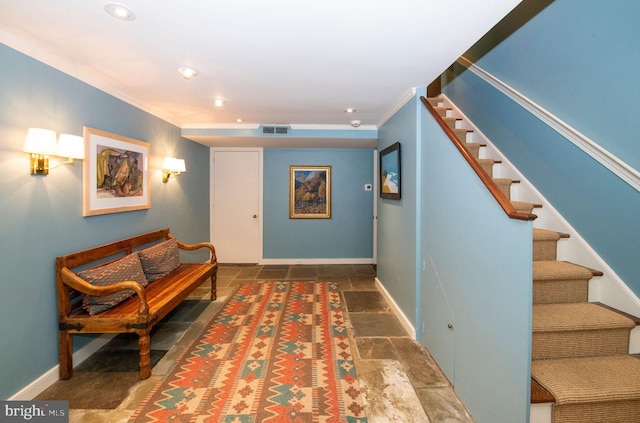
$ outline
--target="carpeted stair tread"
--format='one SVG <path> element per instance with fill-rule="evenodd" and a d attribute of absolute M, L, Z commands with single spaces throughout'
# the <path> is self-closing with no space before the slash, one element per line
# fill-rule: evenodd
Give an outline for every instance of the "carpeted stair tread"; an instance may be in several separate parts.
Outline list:
<path fill-rule="evenodd" d="M 519 212 L 530 214 L 533 210 L 535 208 L 540 206 L 533 203 L 522 201 L 511 201 L 511 203 L 515 209 Z"/>
<path fill-rule="evenodd" d="M 454 128 L 453 131 L 459 140 L 463 142 L 467 142 L 467 136 L 468 134 L 473 132 L 474 131 L 464 128 Z"/>
<path fill-rule="evenodd" d="M 572 263 L 552 260 L 535 260 L 533 263 L 533 304 L 566 303 L 579 303 L 588 301 L 589 280 L 593 277 L 593 272 L 589 269 Z"/>
<path fill-rule="evenodd" d="M 548 258 L 551 254 L 555 255 L 555 252 L 546 252 L 544 257 L 537 256 L 539 252 L 538 247 L 539 242 L 534 242 L 534 253 L 537 260 L 533 261 L 533 304 L 566 303 L 573 303 L 588 302 L 588 297 L 589 281 L 593 275 L 591 271 L 585 267 L 566 262 L 551 260 L 540 260 L 540 258 Z"/>
<path fill-rule="evenodd" d="M 601 329 L 626 328 L 631 329 L 636 326 L 635 322 L 621 314 L 592 303 L 570 303 L 568 304 L 538 304 L 533 306 L 533 332 L 566 331 L 595 330 Z"/>
<path fill-rule="evenodd" d="M 427 100 L 431 106 L 436 107 L 441 103 L 443 102 L 442 98 L 438 97 L 428 97 Z"/>
<path fill-rule="evenodd" d="M 515 181 L 509 178 L 493 178 L 493 180 L 496 185 L 505 196 L 508 199 L 512 198 L 511 197 L 510 188 L 513 183 L 517 183 L 519 181 Z"/>
<path fill-rule="evenodd" d="M 630 331 L 635 325 L 634 321 L 620 314 L 600 306 L 586 302 L 582 303 L 556 304 L 537 304 L 533 306 L 532 329 L 532 347 L 531 351 L 533 360 L 604 356 L 626 354 L 629 350 Z"/>
<path fill-rule="evenodd" d="M 533 238 L 535 242 L 536 240 L 543 241 L 555 241 L 559 240 L 562 236 L 562 234 L 558 232 L 550 230 L 539 228 L 533 228 Z"/>
<path fill-rule="evenodd" d="M 492 177 L 493 173 L 493 165 L 499 163 L 501 163 L 500 162 L 490 158 L 480 158 L 482 159 L 477 159 L 477 161 L 486 173 L 491 177 Z"/>
<path fill-rule="evenodd" d="M 557 242 L 562 238 L 568 238 L 569 235 L 550 230 L 538 228 L 533 228 L 533 261 L 540 261 L 544 260 L 549 261 L 553 261 L 557 259 Z"/>
<path fill-rule="evenodd" d="M 463 141 L 463 145 L 476 160 L 479 158 L 479 150 L 482 145 L 478 143 L 472 142 L 464 142 L 464 140 L 461 141 Z"/>
<path fill-rule="evenodd" d="M 453 109 L 443 106 L 435 106 L 434 109 L 438 114 L 439 116 L 443 117 L 447 116 L 448 112 L 452 110 Z"/>
<path fill-rule="evenodd" d="M 533 281 L 559 280 L 589 279 L 593 277 L 592 271 L 582 266 L 568 262 L 560 261 L 546 261 L 537 261 L 533 263 Z"/>
<path fill-rule="evenodd" d="M 571 358 L 548 360 L 533 360 L 532 365 L 532 376 L 537 382 L 554 396 L 558 405 L 597 402 L 606 402 L 640 400 L 640 360 L 628 355 L 618 355 L 614 356 L 579 358 Z M 635 421 L 639 416 L 629 416 L 629 422 Z"/>
<path fill-rule="evenodd" d="M 443 120 L 451 130 L 457 129 L 456 123 L 463 121 L 460 118 L 452 116 L 447 116 L 442 118 Z"/>

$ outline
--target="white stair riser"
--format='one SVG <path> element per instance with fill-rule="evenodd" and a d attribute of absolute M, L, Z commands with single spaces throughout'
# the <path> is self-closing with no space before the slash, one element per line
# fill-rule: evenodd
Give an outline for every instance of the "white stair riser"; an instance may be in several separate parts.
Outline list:
<path fill-rule="evenodd" d="M 636 326 L 633 330 L 632 328 L 630 335 L 629 354 L 640 354 L 640 326 Z"/>
<path fill-rule="evenodd" d="M 530 408 L 530 423 L 552 423 L 552 403 L 546 403 L 542 404 L 532 404 Z"/>

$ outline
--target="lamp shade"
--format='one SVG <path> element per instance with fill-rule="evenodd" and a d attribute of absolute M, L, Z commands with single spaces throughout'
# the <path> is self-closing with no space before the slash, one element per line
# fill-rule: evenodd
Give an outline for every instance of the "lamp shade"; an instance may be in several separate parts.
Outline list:
<path fill-rule="evenodd" d="M 176 159 L 174 172 L 175 171 L 178 172 L 186 172 L 186 168 L 185 161 L 184 159 Z"/>
<path fill-rule="evenodd" d="M 178 159 L 170 157 L 165 157 L 163 162 L 162 169 L 167 171 L 176 172 L 186 172 L 186 167 L 184 159 Z"/>
<path fill-rule="evenodd" d="M 29 153 L 36 153 L 46 155 L 52 155 L 56 154 L 56 136 L 55 132 L 56 131 L 38 128 L 29 128 L 23 147 L 23 151 Z"/>
<path fill-rule="evenodd" d="M 80 136 L 73 135 L 67 134 L 61 134 L 58 141 L 57 150 L 57 155 L 63 157 L 67 157 L 71 159 L 84 159 L 84 139 Z"/>
<path fill-rule="evenodd" d="M 174 163 L 176 159 L 171 157 L 165 157 L 163 161 L 162 168 L 164 170 L 170 171 L 173 170 L 174 164 Z"/>

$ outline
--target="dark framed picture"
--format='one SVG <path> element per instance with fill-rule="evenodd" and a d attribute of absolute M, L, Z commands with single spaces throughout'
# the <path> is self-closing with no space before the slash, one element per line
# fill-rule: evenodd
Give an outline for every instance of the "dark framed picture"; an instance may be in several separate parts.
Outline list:
<path fill-rule="evenodd" d="M 401 180 L 400 157 L 400 143 L 397 142 L 381 151 L 379 157 L 380 183 L 380 197 L 386 199 L 399 200 L 401 197 Z"/>
<path fill-rule="evenodd" d="M 331 166 L 290 166 L 290 177 L 289 214 L 290 219 L 331 219 Z"/>

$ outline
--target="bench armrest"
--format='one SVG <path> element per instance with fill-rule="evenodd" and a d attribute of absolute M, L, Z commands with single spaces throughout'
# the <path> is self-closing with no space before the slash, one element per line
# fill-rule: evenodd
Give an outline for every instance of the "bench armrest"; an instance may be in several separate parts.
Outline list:
<path fill-rule="evenodd" d="M 140 299 L 139 314 L 142 318 L 148 316 L 149 311 L 149 307 L 147 302 L 145 288 L 139 283 L 135 281 L 124 281 L 106 286 L 98 286 L 90 284 L 65 267 L 61 270 L 62 282 L 65 285 L 83 294 L 97 296 L 103 296 L 128 289 L 133 290 Z"/>
<path fill-rule="evenodd" d="M 195 244 L 187 244 L 180 241 L 176 239 L 179 248 L 185 250 L 196 250 L 202 248 L 208 248 L 210 251 L 210 261 L 212 264 L 217 262 L 217 259 L 214 246 L 209 242 L 203 242 Z M 176 238 L 170 234 L 169 236 L 174 239 Z"/>

